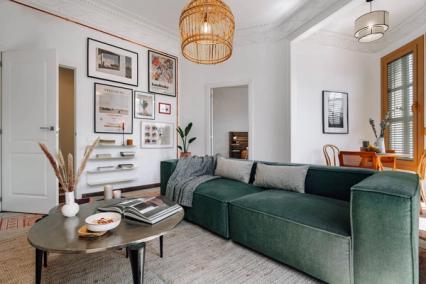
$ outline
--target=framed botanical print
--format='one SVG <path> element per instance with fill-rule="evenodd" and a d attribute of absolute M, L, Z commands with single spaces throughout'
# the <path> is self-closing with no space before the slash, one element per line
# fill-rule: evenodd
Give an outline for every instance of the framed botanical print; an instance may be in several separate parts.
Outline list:
<path fill-rule="evenodd" d="M 94 124 L 95 133 L 126 134 L 133 134 L 133 106 L 132 104 L 133 90 L 126 88 L 103 84 L 95 83 L 94 87 L 95 95 L 95 115 Z"/>
<path fill-rule="evenodd" d="M 136 91 L 134 93 L 134 112 L 135 118 L 144 119 L 149 119 L 154 120 L 155 118 L 155 95 L 153 94 Z"/>
<path fill-rule="evenodd" d="M 171 113 L 171 104 L 165 103 L 160 102 L 159 105 L 159 113 L 162 114 L 166 114 L 170 115 Z"/>
<path fill-rule="evenodd" d="M 154 51 L 148 50 L 148 91 L 152 93 L 171 96 L 176 97 L 176 58 L 160 53 Z"/>
<path fill-rule="evenodd" d="M 173 148 L 174 134 L 174 123 L 157 122 L 141 121 L 141 148 L 149 148 L 153 149 L 158 148 Z"/>
<path fill-rule="evenodd" d="M 349 134 L 348 103 L 348 93 L 341 92 L 327 91 L 322 91 L 323 123 L 323 134 Z"/>
<path fill-rule="evenodd" d="M 87 45 L 87 73 L 89 77 L 136 86 L 138 86 L 138 53 L 112 45 L 103 42 L 88 38 Z"/>

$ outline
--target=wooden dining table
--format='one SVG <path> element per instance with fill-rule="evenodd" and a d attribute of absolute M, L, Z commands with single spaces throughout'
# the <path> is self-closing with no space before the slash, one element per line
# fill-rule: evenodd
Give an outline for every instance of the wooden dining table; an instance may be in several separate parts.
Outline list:
<path fill-rule="evenodd" d="M 390 150 L 389 152 L 385 153 L 379 153 L 363 151 L 340 151 L 339 155 L 348 156 L 353 156 L 359 158 L 359 163 L 356 165 L 351 165 L 341 164 L 341 166 L 357 167 L 364 168 L 372 168 L 381 171 L 385 168 L 390 168 L 394 171 L 397 167 L 396 163 L 398 158 L 402 158 L 406 155 L 399 154 L 394 151 Z"/>

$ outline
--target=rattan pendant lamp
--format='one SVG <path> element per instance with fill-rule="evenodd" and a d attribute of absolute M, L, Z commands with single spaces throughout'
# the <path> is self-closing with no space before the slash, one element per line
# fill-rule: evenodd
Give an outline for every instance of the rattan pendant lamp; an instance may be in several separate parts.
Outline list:
<path fill-rule="evenodd" d="M 233 48 L 233 41 L 235 29 L 235 23 L 233 14 L 228 5 L 221 0 L 191 0 L 185 7 L 182 12 L 179 23 L 181 38 L 181 47 L 184 57 L 193 62 L 200 64 L 217 64 L 226 61 L 231 57 Z"/>

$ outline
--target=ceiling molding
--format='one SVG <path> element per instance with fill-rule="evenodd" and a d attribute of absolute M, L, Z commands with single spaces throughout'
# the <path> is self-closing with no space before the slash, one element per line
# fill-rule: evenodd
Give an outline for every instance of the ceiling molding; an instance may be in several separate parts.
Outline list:
<path fill-rule="evenodd" d="M 387 47 L 409 35 L 420 30 L 424 34 L 426 31 L 426 19 L 424 15 L 426 15 L 426 5 L 425 5 L 413 15 L 408 18 L 397 26 L 392 26 L 383 38 L 375 42 L 367 43 L 360 43 L 352 36 L 344 34 L 332 32 L 324 30 L 320 30 L 313 32 L 307 37 L 303 39 L 317 44 L 361 52 L 368 53 L 378 53 L 387 49 Z"/>
<path fill-rule="evenodd" d="M 63 17 L 65 17 L 95 27 L 99 29 L 138 41 L 142 42 L 149 46 L 158 47 L 158 42 L 162 43 L 161 49 L 168 53 L 176 56 L 180 54 L 180 48 L 177 38 L 171 35 L 160 28 L 146 23 L 137 18 L 126 15 L 108 8 L 99 1 L 91 0 L 18 0 L 16 1 Z"/>

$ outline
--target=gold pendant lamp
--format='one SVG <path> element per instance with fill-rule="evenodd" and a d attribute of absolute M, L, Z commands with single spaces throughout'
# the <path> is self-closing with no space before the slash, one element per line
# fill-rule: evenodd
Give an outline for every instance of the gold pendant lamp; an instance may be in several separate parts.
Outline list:
<path fill-rule="evenodd" d="M 229 7 L 221 0 L 192 0 L 183 10 L 181 15 L 179 24 L 181 37 L 181 47 L 184 57 L 193 62 L 200 64 L 217 64 L 225 61 L 231 57 L 233 48 L 233 41 L 235 29 L 234 17 Z"/>

